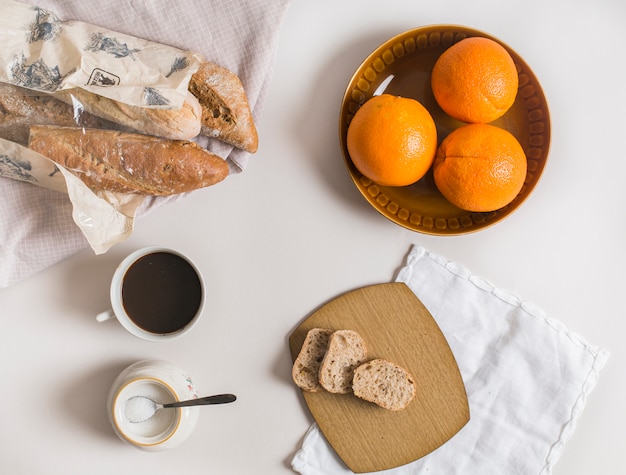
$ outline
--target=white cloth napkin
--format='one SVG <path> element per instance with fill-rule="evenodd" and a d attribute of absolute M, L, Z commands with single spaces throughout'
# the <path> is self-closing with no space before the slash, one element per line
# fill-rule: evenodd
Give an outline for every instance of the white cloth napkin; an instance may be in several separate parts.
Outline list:
<path fill-rule="evenodd" d="M 269 89 L 276 54 L 279 32 L 290 0 L 122 0 L 95 3 L 89 0 L 21 0 L 25 3 L 38 6 L 54 13 L 63 20 L 79 20 L 138 37 L 201 53 L 208 60 L 213 61 L 235 72 L 243 83 L 257 124 Z M 0 288 L 12 284 L 46 268 L 88 246 L 86 240 L 73 221 L 71 203 L 66 195 L 0 176 L 0 195 L 2 202 L 0 209 Z M 232 174 L 244 170 L 251 156 L 217 141 L 205 145 L 222 157 L 227 158 Z M 140 211 L 140 216 L 170 201 L 181 197 L 151 199 Z"/>
<path fill-rule="evenodd" d="M 396 280 L 407 284 L 428 309 L 442 330 L 455 356 L 466 387 L 470 409 L 470 422 L 444 445 L 417 461 L 397 468 L 378 472 L 387 475 L 452 475 L 456 474 L 505 475 L 549 475 L 574 429 L 577 421 L 608 357 L 608 352 L 590 345 L 556 321 L 549 318 L 539 309 L 471 274 L 469 270 L 415 245 L 410 253 Z M 293 469 L 304 475 L 352 474 L 336 455 L 314 423 L 305 436 L 302 447 L 291 461 Z"/>

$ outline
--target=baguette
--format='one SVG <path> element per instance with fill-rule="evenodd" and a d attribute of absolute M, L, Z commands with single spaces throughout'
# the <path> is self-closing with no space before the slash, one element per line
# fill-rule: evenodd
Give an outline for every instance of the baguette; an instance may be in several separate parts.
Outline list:
<path fill-rule="evenodd" d="M 405 369 L 389 361 L 382 359 L 376 359 L 361 365 L 355 369 L 352 385 L 354 395 L 367 401 L 372 402 L 386 409 L 397 411 L 405 408 L 414 398 L 416 391 L 416 386 L 412 375 Z"/>
<path fill-rule="evenodd" d="M 245 91 L 237 75 L 229 70 L 211 62 L 202 62 L 197 72 L 192 75 L 189 84 L 189 90 L 198 100 L 202 109 L 201 129 L 200 134 L 220 140 L 250 153 L 255 153 L 258 148 L 258 136 Z"/>
<path fill-rule="evenodd" d="M 175 140 L 190 140 L 199 135 L 201 127 L 202 108 L 195 97 L 189 93 L 181 109 L 171 110 L 133 106 L 101 96 L 82 89 L 77 88 L 58 92 L 54 96 L 69 104 L 77 104 L 89 113 L 121 125 L 139 133 Z"/>
<path fill-rule="evenodd" d="M 313 328 L 307 332 L 304 342 L 292 368 L 292 377 L 297 386 L 306 391 L 313 392 L 318 392 L 324 390 L 319 382 L 319 371 L 321 363 L 327 350 L 329 339 L 333 332 L 332 330 L 320 328 Z"/>
<path fill-rule="evenodd" d="M 29 147 L 70 170 L 92 189 L 154 195 L 169 195 L 181 193 L 212 185 L 221 181 L 228 175 L 228 166 L 224 160 L 192 142 L 170 140 L 146 135 L 107 130 L 73 128 L 46 126 L 33 126 L 30 133 Z"/>
<path fill-rule="evenodd" d="M 114 128 L 114 124 L 98 117 L 85 112 L 75 116 L 75 112 L 72 106 L 60 101 L 49 95 L 35 93 L 13 85 L 2 84 L 0 88 L 0 137 L 25 146 L 27 145 L 29 136 L 29 126 L 36 125 L 81 126 L 91 128 Z"/>
<path fill-rule="evenodd" d="M 352 381 L 354 369 L 367 360 L 367 350 L 365 342 L 361 336 L 356 332 L 352 330 L 337 330 L 330 337 L 327 350 L 320 367 L 319 376 L 319 382 L 323 388 L 332 393 L 346 394 L 352 391 Z"/>

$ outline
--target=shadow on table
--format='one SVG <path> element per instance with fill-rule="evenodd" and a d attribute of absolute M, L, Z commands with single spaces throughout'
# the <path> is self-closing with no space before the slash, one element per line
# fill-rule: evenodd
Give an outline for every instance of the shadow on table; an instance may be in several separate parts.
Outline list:
<path fill-rule="evenodd" d="M 323 64 L 312 83 L 315 87 L 310 90 L 303 90 L 303 97 L 300 102 L 303 109 L 299 115 L 300 120 L 295 123 L 295 134 L 314 160 L 320 175 L 332 190 L 337 195 L 353 209 L 374 216 L 375 214 L 363 199 L 359 192 L 353 184 L 344 161 L 339 139 L 339 118 L 341 103 L 347 86 L 354 73 L 364 59 L 382 43 L 398 33 L 396 29 L 382 29 L 376 32 L 368 32 L 362 36 L 354 37 L 352 42 L 340 45 L 336 50 L 329 52 L 327 63 Z"/>
<path fill-rule="evenodd" d="M 60 396 L 59 404 L 62 411 L 67 414 L 67 418 L 86 428 L 98 436 L 118 440 L 108 419 L 107 406 L 108 393 L 115 379 L 132 361 L 119 361 L 115 363 L 109 363 L 75 376 L 74 381 L 69 381 L 64 392 Z"/>
<path fill-rule="evenodd" d="M 110 308 L 109 296 L 111 279 L 118 265 L 131 251 L 126 249 L 118 249 L 114 247 L 105 254 L 96 256 L 92 251 L 86 251 L 72 261 L 72 263 L 64 277 L 66 281 L 65 289 L 68 291 L 58 297 L 66 301 L 65 306 L 74 310 L 74 312 L 87 320 L 95 320 L 97 314 Z"/>

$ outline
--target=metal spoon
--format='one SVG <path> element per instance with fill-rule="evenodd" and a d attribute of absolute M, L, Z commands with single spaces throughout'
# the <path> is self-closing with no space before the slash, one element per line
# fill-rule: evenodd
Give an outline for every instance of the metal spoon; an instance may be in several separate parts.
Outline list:
<path fill-rule="evenodd" d="M 128 421 L 132 423 L 138 423 L 143 422 L 153 417 L 156 412 L 161 409 L 166 408 L 186 407 L 193 406 L 219 404 L 230 403 L 236 401 L 236 396 L 232 394 L 220 394 L 211 396 L 176 402 L 163 404 L 158 403 L 147 397 L 143 396 L 135 396 L 128 399 L 125 403 L 125 415 Z"/>

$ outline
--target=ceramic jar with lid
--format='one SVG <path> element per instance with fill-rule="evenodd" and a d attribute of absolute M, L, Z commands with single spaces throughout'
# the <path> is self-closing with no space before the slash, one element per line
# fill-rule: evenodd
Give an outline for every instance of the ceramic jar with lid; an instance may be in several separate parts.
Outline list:
<path fill-rule="evenodd" d="M 128 413 L 127 401 L 134 396 L 142 396 L 147 397 L 160 404 L 197 398 L 197 391 L 191 378 L 181 369 L 165 361 L 145 360 L 134 363 L 122 371 L 115 380 L 109 392 L 107 403 L 109 419 L 116 434 L 125 442 L 145 451 L 158 451 L 172 448 L 180 444 L 192 433 L 198 418 L 198 408 L 190 407 L 162 409 L 143 422 L 133 422 Z"/>

